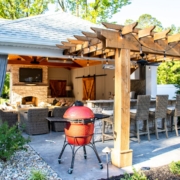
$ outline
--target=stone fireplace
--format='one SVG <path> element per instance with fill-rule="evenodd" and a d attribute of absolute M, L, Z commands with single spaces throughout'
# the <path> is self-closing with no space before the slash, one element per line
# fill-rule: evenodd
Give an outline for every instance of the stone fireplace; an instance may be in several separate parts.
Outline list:
<path fill-rule="evenodd" d="M 43 102 L 47 102 L 48 90 L 48 67 L 44 66 L 42 66 L 40 67 L 44 70 L 43 71 L 42 83 L 30 84 L 19 82 L 19 69 L 20 67 L 33 68 L 39 68 L 39 66 L 21 65 L 11 65 L 10 70 L 11 68 L 11 74 L 10 95 L 10 99 L 11 103 L 16 104 L 33 103 L 36 107 L 39 103 Z M 32 100 L 31 98 L 32 96 Z"/>

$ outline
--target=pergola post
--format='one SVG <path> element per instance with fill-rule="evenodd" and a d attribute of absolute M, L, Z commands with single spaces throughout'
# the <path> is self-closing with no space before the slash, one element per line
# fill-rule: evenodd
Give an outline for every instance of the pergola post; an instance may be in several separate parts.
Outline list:
<path fill-rule="evenodd" d="M 114 115 L 114 124 L 115 122 L 114 131 L 115 136 L 114 143 L 114 147 L 111 154 L 112 164 L 118 167 L 123 167 L 132 165 L 132 151 L 129 147 L 130 141 L 129 143 L 130 123 L 130 50 L 128 49 L 116 49 L 115 56 L 115 93 L 114 110 L 115 114 Z"/>

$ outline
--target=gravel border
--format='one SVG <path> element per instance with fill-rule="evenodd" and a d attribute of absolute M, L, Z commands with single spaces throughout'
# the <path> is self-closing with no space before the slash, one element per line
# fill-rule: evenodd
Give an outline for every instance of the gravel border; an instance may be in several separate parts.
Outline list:
<path fill-rule="evenodd" d="M 12 158 L 6 162 L 0 160 L 0 180 L 26 180 L 29 178 L 31 170 L 35 169 L 36 170 L 40 170 L 47 175 L 47 179 L 50 180 L 62 180 L 58 175 L 57 173 L 53 171 L 49 165 L 28 145 L 25 145 L 26 148 L 27 146 L 27 151 L 20 151 L 16 152 L 14 156 L 10 157 Z"/>

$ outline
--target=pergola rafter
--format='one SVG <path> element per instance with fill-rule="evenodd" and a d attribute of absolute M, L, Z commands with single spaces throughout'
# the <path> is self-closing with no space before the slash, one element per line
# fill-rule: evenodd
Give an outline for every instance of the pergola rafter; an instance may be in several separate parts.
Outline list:
<path fill-rule="evenodd" d="M 167 61 L 172 60 L 180 60 L 180 34 L 169 35 L 170 30 L 166 30 L 162 32 L 158 33 L 154 32 L 155 26 L 143 29 L 136 28 L 137 22 L 127 26 L 117 25 L 119 24 L 103 23 L 106 28 L 90 28 L 95 32 L 82 32 L 83 36 L 74 36 L 76 40 L 71 40 L 66 42 L 62 42 L 63 46 L 56 45 L 64 50 L 64 54 L 67 55 L 72 56 L 74 61 L 81 65 L 80 60 L 85 67 L 87 59 L 91 66 L 107 60 L 107 58 L 111 59 L 115 64 L 115 88 L 114 111 L 114 119 L 115 123 L 114 132 L 114 147 L 111 158 L 113 164 L 119 167 L 123 167 L 127 166 L 132 165 L 132 151 L 129 147 L 129 139 L 130 117 L 129 108 L 130 110 L 130 73 L 134 71 L 135 69 L 132 62 L 137 61 L 142 57 L 142 51 L 145 57 L 148 62 L 148 64 L 152 63 L 156 63 L 164 61 L 165 56 Z M 77 44 L 77 41 L 81 41 L 81 42 Z M 96 58 L 98 59 L 94 64 Z"/>

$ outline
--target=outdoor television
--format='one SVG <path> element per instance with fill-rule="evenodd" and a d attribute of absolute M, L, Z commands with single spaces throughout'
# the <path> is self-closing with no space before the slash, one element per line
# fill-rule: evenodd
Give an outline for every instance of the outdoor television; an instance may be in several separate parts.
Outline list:
<path fill-rule="evenodd" d="M 32 83 L 37 83 L 42 82 L 42 69 L 38 68 L 19 68 L 19 82 Z"/>

